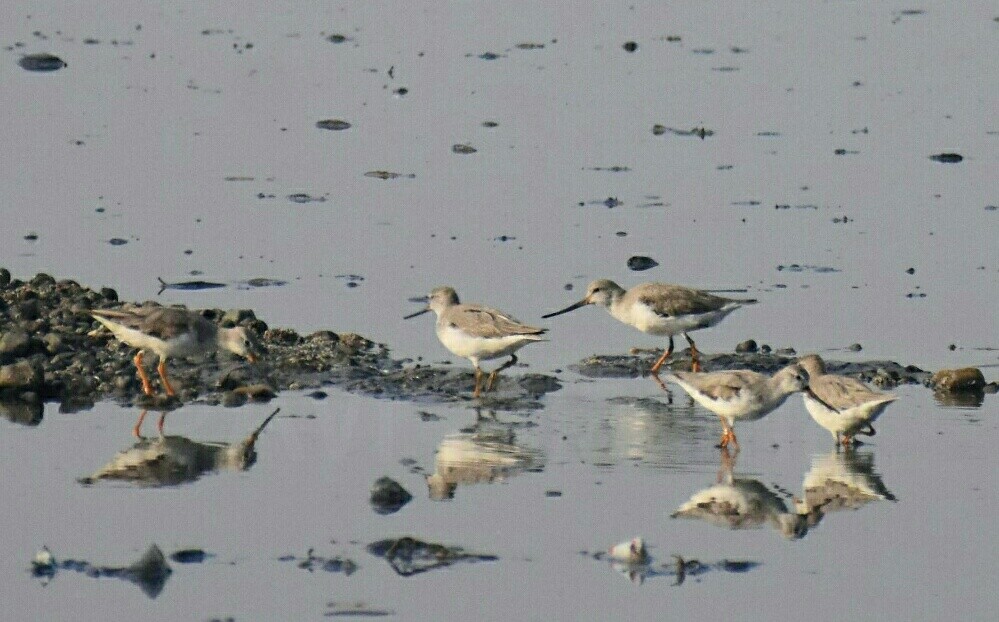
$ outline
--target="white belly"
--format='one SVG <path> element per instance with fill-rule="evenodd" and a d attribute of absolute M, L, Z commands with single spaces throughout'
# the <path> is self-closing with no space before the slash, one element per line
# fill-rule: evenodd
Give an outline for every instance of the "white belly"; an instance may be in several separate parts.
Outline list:
<path fill-rule="evenodd" d="M 663 316 L 656 314 L 649 306 L 639 303 L 626 307 L 620 306 L 612 307 L 610 311 L 613 316 L 620 321 L 630 325 L 645 333 L 660 336 L 671 336 L 713 326 L 738 307 L 735 303 L 715 311 L 707 313 L 675 316 Z"/>
<path fill-rule="evenodd" d="M 492 338 L 485 338 L 472 336 L 459 329 L 446 325 L 437 325 L 436 332 L 439 340 L 447 349 L 457 356 L 469 359 L 476 365 L 481 360 L 488 360 L 512 355 L 516 351 L 525 345 L 534 341 L 542 341 L 540 337 L 532 335 L 517 335 Z"/>
<path fill-rule="evenodd" d="M 839 434 L 853 435 L 860 429 L 876 420 L 885 409 L 890 402 L 886 401 L 865 403 L 839 412 L 829 409 L 819 402 L 804 393 L 804 402 L 807 410 L 815 422 L 827 430 L 835 437 Z"/>

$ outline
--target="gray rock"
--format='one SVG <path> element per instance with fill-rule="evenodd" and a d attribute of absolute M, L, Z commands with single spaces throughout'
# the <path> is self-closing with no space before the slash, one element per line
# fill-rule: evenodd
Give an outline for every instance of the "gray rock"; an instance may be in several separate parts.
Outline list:
<path fill-rule="evenodd" d="M 372 487 L 371 492 L 370 502 L 375 512 L 383 515 L 395 513 L 412 499 L 412 495 L 396 481 L 386 476 L 384 476 L 375 481 Z"/>
<path fill-rule="evenodd" d="M 18 328 L 14 328 L 0 336 L 0 358 L 5 358 L 10 359 L 28 354 L 31 348 L 31 340 L 29 335 L 24 331 Z"/>
<path fill-rule="evenodd" d="M 0 366 L 0 389 L 18 389 L 33 390 L 38 388 L 42 385 L 43 379 L 43 374 L 40 366 L 37 366 L 28 361 L 21 361 L 12 364 Z"/>
<path fill-rule="evenodd" d="M 738 344 L 735 349 L 735 353 L 753 353 L 758 350 L 758 346 L 754 339 L 748 339 Z"/>

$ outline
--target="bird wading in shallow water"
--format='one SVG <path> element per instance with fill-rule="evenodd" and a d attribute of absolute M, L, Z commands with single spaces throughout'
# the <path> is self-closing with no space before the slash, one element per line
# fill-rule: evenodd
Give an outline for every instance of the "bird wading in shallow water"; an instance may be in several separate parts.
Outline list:
<path fill-rule="evenodd" d="M 723 448 L 731 444 L 738 449 L 738 444 L 734 430 L 734 422 L 738 419 L 750 421 L 758 420 L 780 406 L 793 392 L 808 391 L 809 379 L 807 371 L 797 364 L 791 364 L 770 377 L 749 370 L 720 371 L 707 373 L 687 372 L 675 372 L 667 378 L 681 387 L 698 403 L 718 416 L 724 429 L 719 445 Z"/>
<path fill-rule="evenodd" d="M 139 350 L 133 360 L 146 395 L 153 395 L 154 391 L 149 378 L 143 366 L 143 358 L 146 351 L 151 351 L 159 357 L 157 370 L 167 395 L 174 397 L 176 393 L 167 376 L 166 361 L 172 357 L 191 357 L 206 354 L 219 348 L 225 349 L 252 362 L 257 360 L 257 346 L 251 333 L 245 327 L 223 328 L 210 321 L 197 312 L 185 309 L 166 307 L 151 306 L 120 310 L 93 310 L 88 313 L 109 330 L 118 340 Z"/>
<path fill-rule="evenodd" d="M 649 371 L 655 377 L 674 350 L 673 336 L 681 333 L 690 345 L 693 371 L 700 371 L 699 352 L 688 333 L 715 325 L 733 311 L 744 305 L 757 303 L 755 299 L 730 299 L 714 295 L 704 291 L 676 285 L 657 283 L 643 283 L 626 290 L 610 280 L 602 279 L 591 282 L 583 299 L 561 310 L 541 316 L 547 319 L 591 304 L 604 306 L 614 318 L 647 334 L 669 337 L 668 348 Z"/>
<path fill-rule="evenodd" d="M 485 389 L 486 392 L 494 390 L 499 372 L 515 364 L 518 360 L 514 353 L 527 344 L 546 340 L 541 336 L 548 330 L 523 324 L 511 316 L 495 309 L 476 304 L 461 304 L 455 290 L 449 287 L 437 287 L 430 293 L 427 307 L 403 318 L 409 319 L 433 310 L 436 315 L 436 333 L 441 343 L 456 356 L 467 358 L 472 362 L 475 372 L 475 386 L 473 396 L 477 398 L 481 396 L 483 371 L 480 366 L 480 361 L 510 356 L 509 360 L 490 373 Z"/>
<path fill-rule="evenodd" d="M 813 419 L 832 434 L 836 442 L 849 447 L 854 441 L 854 437 L 857 433 L 872 436 L 876 433 L 872 424 L 884 411 L 890 403 L 898 399 L 895 395 L 873 391 L 860 381 L 850 377 L 826 373 L 824 361 L 817 355 L 812 354 L 799 359 L 798 364 L 809 372 L 811 393 L 805 393 L 803 397 L 806 408 Z"/>

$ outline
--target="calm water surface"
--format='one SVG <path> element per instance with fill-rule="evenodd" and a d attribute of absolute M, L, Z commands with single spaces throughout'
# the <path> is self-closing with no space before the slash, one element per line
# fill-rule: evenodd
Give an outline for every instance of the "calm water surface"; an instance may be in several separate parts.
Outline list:
<path fill-rule="evenodd" d="M 704 351 L 727 351 L 744 338 L 840 358 L 887 358 L 928 368 L 979 364 L 994 379 L 999 341 L 992 312 L 999 299 L 997 148 L 998 14 L 991 3 L 774 3 L 738 5 L 636 3 L 579 9 L 562 6 L 355 2 L 275 8 L 273 3 L 84 6 L 53 2 L 10 2 L 0 32 L 0 104 L 7 113 L 0 156 L 0 263 L 22 278 L 43 271 L 139 300 L 157 297 L 157 279 L 224 281 L 226 289 L 162 292 L 161 303 L 250 308 L 273 326 L 358 332 L 391 346 L 396 356 L 448 360 L 427 319 L 402 322 L 410 298 L 446 282 L 466 298 L 499 306 L 530 322 L 577 299 L 592 278 L 680 282 L 712 288 L 744 288 L 762 301 L 697 338 Z M 739 615 L 744 618 L 988 619 L 999 603 L 992 587 L 999 551 L 994 537 L 996 400 L 966 409 L 941 407 L 923 387 L 904 387 L 868 446 L 840 454 L 795 398 L 765 420 L 739 428 L 742 452 L 726 464 L 716 448 L 718 420 L 675 392 L 672 401 L 648 380 L 592 381 L 558 370 L 566 386 L 534 413 L 479 413 L 467 407 L 388 402 L 333 392 L 325 401 L 283 394 L 273 405 L 226 409 L 189 405 L 167 417 L 165 433 L 197 443 L 242 441 L 277 405 L 283 410 L 258 439 L 256 463 L 168 486 L 79 482 L 137 443 L 130 433 L 139 413 L 104 404 L 84 413 L 62 414 L 50 406 L 35 427 L 0 418 L 1 598 L 10 619 L 318 619 L 358 603 L 408 619 L 530 619 Z M 552 321 L 552 343 L 522 351 L 530 370 L 551 373 L 591 353 L 661 345 L 593 309 Z M 205 563 L 178 565 L 154 600 L 126 581 L 62 571 L 44 586 L 27 571 L 36 549 L 109 566 L 131 564 L 153 542 L 167 553 L 196 546 L 213 554 Z M 403 578 L 364 548 L 370 542 L 403 534 L 499 557 Z M 709 565 L 728 559 L 756 562 L 744 572 L 713 570 L 677 582 L 668 571 L 633 580 L 590 554 L 637 535 L 644 536 L 658 569 L 676 554 Z M 750 490 L 769 512 L 755 528 L 736 529 L 670 515 L 700 492 L 718 485 Z M 416 498 L 396 515 L 377 516 L 366 502 L 372 481 L 385 474 L 399 480 Z M 359 564 L 351 576 L 303 570 L 280 557 L 310 550 Z M 872 494 L 847 508 L 811 507 L 827 481 L 855 483 Z M 17 66 L 22 53 L 57 53 L 70 66 L 44 75 Z M 635 253 L 652 256 L 660 267 L 634 275 L 624 266 Z M 704 138 L 652 134 L 654 125 L 715 132 Z M 289 282 L 281 287 L 247 288 L 237 284 L 259 276 Z M 344 132 L 317 129 L 316 121 L 334 118 L 352 123 Z M 454 498 L 440 501 L 425 478 L 434 473 Z M 957 165 L 929 160 L 943 151 L 965 156 Z M 379 169 L 404 174 L 388 181 L 363 175 Z M 298 192 L 326 200 L 306 204 L 287 199 Z M 797 540 L 774 527 L 794 519 Z M 478 149 L 467 156 L 451 151 L 460 142 Z"/>

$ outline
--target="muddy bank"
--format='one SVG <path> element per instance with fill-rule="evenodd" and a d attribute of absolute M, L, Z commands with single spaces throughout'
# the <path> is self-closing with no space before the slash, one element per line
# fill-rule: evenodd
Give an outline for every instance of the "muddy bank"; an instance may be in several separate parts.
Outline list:
<path fill-rule="evenodd" d="M 244 326 L 255 334 L 265 350 L 263 361 L 252 365 L 217 352 L 203 361 L 169 360 L 169 373 L 178 390 L 177 398 L 144 395 L 132 361 L 135 350 L 117 341 L 88 314 L 88 310 L 124 307 L 113 289 L 92 290 L 71 280 L 59 280 L 42 273 L 27 281 L 14 280 L 6 269 L 0 269 L 0 405 L 0 413 L 13 421 L 29 424 L 40 422 L 43 401 L 57 401 L 64 413 L 88 408 L 99 400 L 111 399 L 125 406 L 169 410 L 189 401 L 237 406 L 251 400 L 266 401 L 282 390 L 311 390 L 317 399 L 325 398 L 324 386 L 386 398 L 434 402 L 470 402 L 474 379 L 470 368 L 415 365 L 391 358 L 388 348 L 359 335 L 325 330 L 303 336 L 288 328 L 271 328 L 250 310 L 207 309 L 201 313 L 224 326 Z M 541 374 L 501 375 L 498 390 L 475 402 L 499 410 L 540 408 L 540 397 L 561 387 L 554 377 Z"/>

